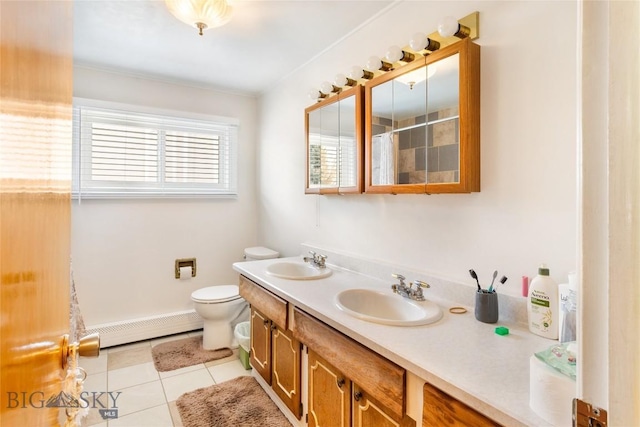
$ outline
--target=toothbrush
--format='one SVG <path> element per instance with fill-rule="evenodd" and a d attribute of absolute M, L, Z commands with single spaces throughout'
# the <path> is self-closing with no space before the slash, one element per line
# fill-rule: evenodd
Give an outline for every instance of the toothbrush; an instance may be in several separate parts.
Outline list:
<path fill-rule="evenodd" d="M 493 274 L 493 276 L 491 284 L 489 288 L 488 287 L 488 292 L 491 293 L 493 289 L 493 285 L 498 273 L 496 269 Z"/>
<path fill-rule="evenodd" d="M 472 278 L 476 280 L 479 293 L 480 292 L 482 292 L 482 289 L 479 283 L 478 277 L 476 273 L 473 269 L 470 269 L 469 272 Z"/>
<path fill-rule="evenodd" d="M 502 276 L 502 277 L 499 281 L 499 283 L 495 288 L 493 291 L 494 292 L 498 291 L 497 290 L 498 285 L 501 284 L 503 284 L 507 281 L 507 277 L 506 276 Z"/>

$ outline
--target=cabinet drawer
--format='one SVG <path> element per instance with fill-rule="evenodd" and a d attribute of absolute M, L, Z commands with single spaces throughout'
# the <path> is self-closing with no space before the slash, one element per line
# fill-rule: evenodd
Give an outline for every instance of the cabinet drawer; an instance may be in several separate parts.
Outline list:
<path fill-rule="evenodd" d="M 423 427 L 440 426 L 449 426 L 462 427 L 466 426 L 483 427 L 499 427 L 500 425 L 494 422 L 470 407 L 429 384 L 425 384 L 423 389 L 424 393 L 423 408 Z"/>
<path fill-rule="evenodd" d="M 239 285 L 240 295 L 251 304 L 251 306 L 263 313 L 269 319 L 278 326 L 284 330 L 288 328 L 287 321 L 287 302 L 279 297 L 263 288 L 254 282 L 241 275 Z"/>
<path fill-rule="evenodd" d="M 404 369 L 321 322 L 298 309 L 294 307 L 293 322 L 294 337 L 322 356 L 327 361 L 342 372 L 399 418 L 403 417 L 405 410 L 405 396 L 404 392 L 406 373 Z"/>

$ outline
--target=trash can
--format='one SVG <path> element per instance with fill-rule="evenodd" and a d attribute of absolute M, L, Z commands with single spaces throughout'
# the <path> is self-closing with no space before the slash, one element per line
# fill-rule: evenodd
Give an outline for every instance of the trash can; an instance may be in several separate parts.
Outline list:
<path fill-rule="evenodd" d="M 242 364 L 246 370 L 252 369 L 249 362 L 250 336 L 250 322 L 246 321 L 237 324 L 234 331 L 234 334 L 239 344 L 239 358 Z"/>

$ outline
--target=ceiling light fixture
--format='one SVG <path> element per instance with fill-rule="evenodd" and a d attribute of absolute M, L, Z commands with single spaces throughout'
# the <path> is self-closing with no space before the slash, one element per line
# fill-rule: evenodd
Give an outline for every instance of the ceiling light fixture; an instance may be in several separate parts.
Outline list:
<path fill-rule="evenodd" d="M 201 36 L 203 35 L 203 30 L 221 26 L 227 23 L 231 19 L 233 8 L 228 4 L 227 0 L 164 0 L 168 9 L 176 18 L 185 23 L 198 29 Z"/>

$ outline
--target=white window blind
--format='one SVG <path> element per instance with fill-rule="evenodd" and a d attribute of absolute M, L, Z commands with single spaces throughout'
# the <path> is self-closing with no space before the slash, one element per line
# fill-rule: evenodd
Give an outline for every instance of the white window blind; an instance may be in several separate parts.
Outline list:
<path fill-rule="evenodd" d="M 157 197 L 232 196 L 237 195 L 237 159 L 236 152 L 237 126 L 232 123 L 223 123 L 91 107 L 75 106 L 74 111 L 74 192 L 81 198 Z"/>

